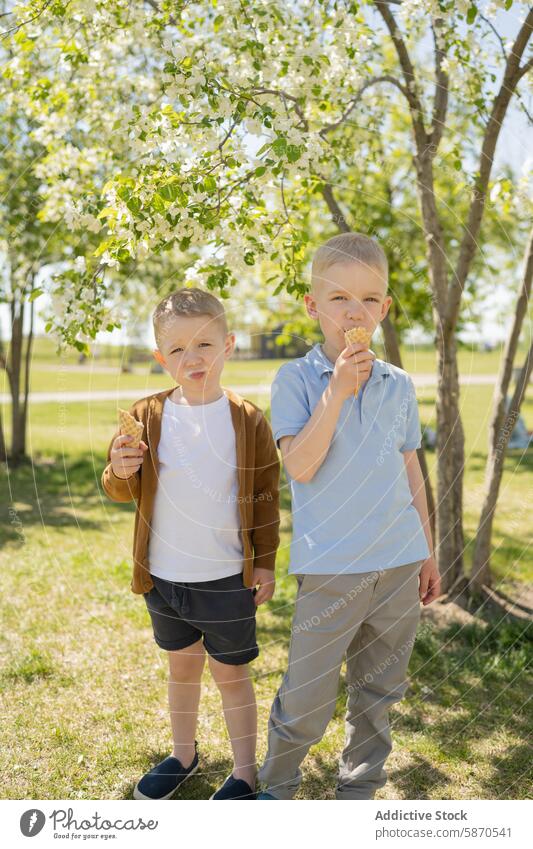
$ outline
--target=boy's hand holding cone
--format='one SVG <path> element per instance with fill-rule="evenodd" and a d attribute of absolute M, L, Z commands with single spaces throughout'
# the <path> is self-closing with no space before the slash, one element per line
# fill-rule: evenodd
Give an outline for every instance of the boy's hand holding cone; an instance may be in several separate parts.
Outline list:
<path fill-rule="evenodd" d="M 346 346 L 356 343 L 363 345 L 368 350 L 371 341 L 372 333 L 363 326 L 359 326 L 350 329 L 344 332 Z M 354 392 L 354 397 L 356 398 L 359 391 L 359 386 Z"/>
<path fill-rule="evenodd" d="M 114 441 L 111 451 L 111 458 L 112 470 L 116 477 L 123 479 L 127 479 L 136 473 L 141 465 L 147 446 L 141 439 L 144 428 L 143 423 L 138 421 L 127 411 L 119 409 L 119 424 L 120 434 Z"/>

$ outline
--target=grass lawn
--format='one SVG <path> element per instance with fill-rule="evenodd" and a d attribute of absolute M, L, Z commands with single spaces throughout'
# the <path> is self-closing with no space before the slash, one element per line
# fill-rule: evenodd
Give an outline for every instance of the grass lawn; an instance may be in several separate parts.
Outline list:
<path fill-rule="evenodd" d="M 168 376 L 150 374 L 150 363 L 134 363 L 134 374 L 120 374 L 120 366 L 123 359 L 123 351 L 119 348 L 110 351 L 111 355 L 88 359 L 82 367 L 78 367 L 76 355 L 70 352 L 58 358 L 54 356 L 53 347 L 39 338 L 32 362 L 30 388 L 31 392 L 58 392 L 107 390 L 120 391 L 142 389 L 146 394 L 168 386 Z M 241 361 L 231 360 L 225 365 L 224 379 L 228 385 L 235 386 L 257 382 L 270 385 L 283 360 Z M 459 353 L 459 366 L 461 375 L 490 375 L 499 372 L 500 351 L 480 352 L 462 348 Z M 434 350 L 405 347 L 402 351 L 402 359 L 405 369 L 413 374 L 436 374 L 436 355 Z M 8 394 L 9 389 L 5 372 L 0 372 L 0 393 Z M 520 352 L 517 357 L 517 363 L 522 364 L 526 352 Z M 376 354 L 382 358 L 384 352 L 375 345 Z"/>
<path fill-rule="evenodd" d="M 35 461 L 3 475 L 4 524 L 0 529 L 0 567 L 3 578 L 1 650 L 3 657 L 1 683 L 4 742 L 0 756 L 5 798 L 129 798 L 141 774 L 170 752 L 171 740 L 166 698 L 167 659 L 155 644 L 144 601 L 129 590 L 133 506 L 113 504 L 102 495 L 99 482 L 106 447 L 114 428 L 116 405 L 112 403 L 38 404 L 31 409 L 29 450 Z M 523 626 L 490 621 L 481 609 L 478 615 L 423 616 L 410 666 L 410 685 L 404 700 L 391 711 L 395 747 L 388 762 L 389 782 L 378 798 L 529 798 L 532 790 L 531 752 L 527 742 L 531 727 L 531 643 Z M 283 517 L 276 597 L 258 613 L 260 656 L 252 665 L 259 707 L 259 759 L 265 754 L 268 712 L 285 667 L 295 580 L 286 576 L 291 526 L 287 488 L 283 479 L 282 499 Z M 494 536 L 493 565 L 496 585 L 515 589 L 531 578 L 531 505 L 526 502 L 533 457 L 512 453 L 507 457 Z M 466 436 L 465 522 L 468 564 L 482 493 L 491 386 L 468 386 L 460 395 Z M 231 761 L 218 692 L 206 672 L 198 735 L 202 756 L 201 773 L 183 787 L 182 798 L 206 798 L 228 773 Z M 345 695 L 341 684 L 336 713 L 323 742 L 313 747 L 304 765 L 304 780 L 298 798 L 334 798 L 336 758 L 342 746 Z M 418 391 L 422 423 L 434 425 L 434 388 Z M 242 382 L 268 382 L 272 361 L 249 367 Z M 527 398 L 523 411 L 528 427 L 533 429 L 533 399 Z M 264 407 L 266 397 L 247 396 Z M 151 376 L 148 391 L 157 390 L 158 386 Z M 434 481 L 434 455 L 428 455 Z"/>

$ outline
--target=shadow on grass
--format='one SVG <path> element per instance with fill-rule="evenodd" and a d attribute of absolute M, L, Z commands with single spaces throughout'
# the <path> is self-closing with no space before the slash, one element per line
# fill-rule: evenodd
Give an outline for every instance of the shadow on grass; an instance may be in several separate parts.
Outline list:
<path fill-rule="evenodd" d="M 68 529 L 73 526 L 84 529 L 99 528 L 102 521 L 93 520 L 86 515 L 91 509 L 98 507 L 103 496 L 100 483 L 100 476 L 105 464 L 105 457 L 89 453 L 77 455 L 76 461 L 69 462 L 60 454 L 42 461 L 29 460 L 8 471 L 4 463 L 0 467 L 0 489 L 3 501 L 6 506 L 0 530 L 0 547 L 9 542 L 25 543 L 25 528 L 35 525 L 50 526 Z M 133 505 L 121 505 L 122 509 L 134 509 Z"/>
<path fill-rule="evenodd" d="M 406 698 L 407 712 L 391 711 L 394 733 L 403 737 L 415 734 L 432 754 L 427 757 L 420 751 L 414 752 L 409 766 L 391 771 L 389 777 L 404 798 L 435 798 L 435 787 L 444 788 L 449 781 L 446 777 L 447 768 L 437 768 L 435 764 L 442 760 L 464 774 L 466 787 L 470 773 L 474 770 L 478 794 L 481 786 L 485 798 L 516 798 L 531 776 L 530 750 L 526 741 L 531 738 L 530 676 L 533 648 L 531 625 L 488 620 L 465 625 L 454 623 L 441 630 L 427 623 L 420 627 L 410 664 L 411 685 Z M 477 769 L 483 741 L 498 740 L 482 770 Z M 518 737 L 524 743 L 505 743 L 506 736 L 510 739 Z"/>
<path fill-rule="evenodd" d="M 509 473 L 531 473 L 533 470 L 533 449 L 531 446 L 527 449 L 511 449 L 507 448 L 504 464 L 504 472 Z M 469 472 L 474 472 L 485 471 L 487 459 L 486 453 L 475 451 L 471 451 L 468 456 L 468 468 Z"/>

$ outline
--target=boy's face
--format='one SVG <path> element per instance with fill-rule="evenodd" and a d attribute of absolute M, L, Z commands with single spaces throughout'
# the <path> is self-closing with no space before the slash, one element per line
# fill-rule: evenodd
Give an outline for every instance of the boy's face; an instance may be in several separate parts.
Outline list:
<path fill-rule="evenodd" d="M 207 316 L 175 316 L 166 323 L 160 334 L 159 349 L 153 352 L 156 359 L 167 371 L 176 382 L 195 396 L 201 397 L 219 385 L 225 361 L 231 356 L 235 345 L 235 335 L 231 333 L 226 334 L 220 320 Z"/>
<path fill-rule="evenodd" d="M 312 291 L 304 296 L 304 302 L 310 318 L 318 319 L 325 340 L 324 351 L 334 361 L 345 347 L 344 331 L 360 325 L 372 332 L 386 316 L 393 299 L 386 294 L 387 284 L 385 273 L 377 267 L 366 266 L 358 262 L 338 263 L 327 269 L 322 279 L 314 283 Z"/>

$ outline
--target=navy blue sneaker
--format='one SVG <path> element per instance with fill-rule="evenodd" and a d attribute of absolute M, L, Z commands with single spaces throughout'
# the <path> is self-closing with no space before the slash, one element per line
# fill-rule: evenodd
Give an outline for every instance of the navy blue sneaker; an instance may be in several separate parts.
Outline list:
<path fill-rule="evenodd" d="M 241 779 L 237 779 L 231 774 L 225 781 L 222 787 L 213 794 L 210 798 L 213 800 L 228 800 L 232 799 L 239 800 L 254 800 L 258 797 L 247 782 Z"/>
<path fill-rule="evenodd" d="M 169 756 L 142 777 L 134 789 L 132 798 L 140 800 L 163 800 L 171 798 L 184 781 L 198 770 L 199 764 L 195 741 L 195 756 L 190 766 L 186 770 L 182 765 L 179 759 Z"/>

